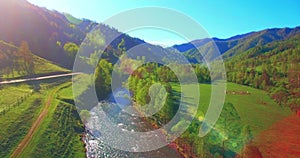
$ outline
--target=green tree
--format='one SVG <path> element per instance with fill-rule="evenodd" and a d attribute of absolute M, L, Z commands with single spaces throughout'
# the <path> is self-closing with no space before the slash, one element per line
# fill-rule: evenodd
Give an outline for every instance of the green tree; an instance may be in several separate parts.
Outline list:
<path fill-rule="evenodd" d="M 81 118 L 84 124 L 87 123 L 90 118 L 90 112 L 87 110 L 81 110 L 79 115 L 80 115 Z"/>
<path fill-rule="evenodd" d="M 300 112 L 300 98 L 291 98 L 288 102 L 289 107 L 294 111 L 295 111 L 299 110 Z"/>
<path fill-rule="evenodd" d="M 268 74 L 266 69 L 263 69 L 262 76 L 261 77 L 262 85 L 261 85 L 263 90 L 267 90 L 269 85 L 270 85 L 270 76 Z"/>
<path fill-rule="evenodd" d="M 102 59 L 101 59 L 95 71 L 95 86 L 98 98 L 100 100 L 106 99 L 111 92 L 111 78 L 112 68 L 112 64 L 107 61 L 108 60 Z"/>
<path fill-rule="evenodd" d="M 25 41 L 23 41 L 20 46 L 19 49 L 18 53 L 21 57 L 23 60 L 23 68 L 25 72 L 29 75 L 35 74 L 34 73 L 34 60 L 33 55 L 30 50 L 27 42 Z"/>
<path fill-rule="evenodd" d="M 261 83 L 261 81 L 259 76 L 256 72 L 254 79 L 253 83 L 254 81 L 254 86 L 255 88 L 259 88 Z"/>
<path fill-rule="evenodd" d="M 65 44 L 63 48 L 65 52 L 66 52 L 69 57 L 71 57 L 72 60 L 74 60 L 79 49 L 78 45 L 74 43 L 70 42 L 69 42 Z"/>
<path fill-rule="evenodd" d="M 279 102 L 279 105 L 281 105 L 285 104 L 288 100 L 289 93 L 288 92 L 284 87 L 276 87 L 278 88 L 273 88 L 275 89 L 271 92 L 271 96 L 273 100 L 274 99 L 278 104 Z"/>

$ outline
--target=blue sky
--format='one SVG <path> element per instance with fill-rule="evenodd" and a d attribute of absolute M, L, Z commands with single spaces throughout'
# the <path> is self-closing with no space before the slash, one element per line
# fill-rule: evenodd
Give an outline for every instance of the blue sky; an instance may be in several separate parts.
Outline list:
<path fill-rule="evenodd" d="M 204 27 L 212 37 L 224 38 L 228 38 L 232 36 L 249 32 L 256 31 L 268 28 L 280 27 L 291 27 L 300 26 L 300 0 L 225 0 L 154 0 L 84 0 L 34 0 L 27 0 L 30 2 L 37 5 L 63 12 L 69 13 L 78 18 L 85 18 L 100 22 L 105 20 L 113 15 L 127 10 L 141 7 L 152 6 L 164 7 L 177 10 L 191 17 Z M 132 36 L 138 37 L 148 42 L 164 45 L 172 45 L 172 44 L 185 42 L 182 38 L 172 33 L 159 30 L 140 30 L 128 33 Z"/>

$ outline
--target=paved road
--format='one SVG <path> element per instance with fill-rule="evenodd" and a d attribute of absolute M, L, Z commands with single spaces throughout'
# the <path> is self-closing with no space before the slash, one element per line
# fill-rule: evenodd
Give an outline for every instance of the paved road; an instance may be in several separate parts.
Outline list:
<path fill-rule="evenodd" d="M 7 81 L 4 81 L 0 82 L 0 85 L 7 84 L 18 83 L 32 81 L 42 80 L 56 78 L 70 76 L 81 74 L 82 73 L 77 72 L 75 73 L 69 73 L 57 75 L 53 75 L 40 77 L 33 78 L 23 79 L 19 79 Z"/>

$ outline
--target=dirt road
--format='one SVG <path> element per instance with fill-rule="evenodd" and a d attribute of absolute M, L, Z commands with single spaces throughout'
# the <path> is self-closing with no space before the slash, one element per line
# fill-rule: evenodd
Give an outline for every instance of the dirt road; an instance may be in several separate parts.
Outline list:
<path fill-rule="evenodd" d="M 60 90 L 61 86 L 60 86 L 52 90 L 48 95 L 47 100 L 44 107 L 43 108 L 37 119 L 32 125 L 30 129 L 26 135 L 23 139 L 19 144 L 12 154 L 11 157 L 11 158 L 15 158 L 20 157 L 22 153 L 27 146 L 30 142 L 31 141 L 33 136 L 36 132 L 38 128 L 41 124 L 47 114 L 49 110 L 50 104 L 51 106 L 52 101 L 54 98 L 53 96 Z"/>

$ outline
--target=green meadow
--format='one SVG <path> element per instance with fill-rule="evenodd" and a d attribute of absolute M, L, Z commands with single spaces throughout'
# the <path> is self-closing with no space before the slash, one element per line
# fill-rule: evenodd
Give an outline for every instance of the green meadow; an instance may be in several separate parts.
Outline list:
<path fill-rule="evenodd" d="M 225 98 L 225 102 L 229 102 L 233 104 L 239 115 L 243 123 L 250 126 L 254 134 L 257 134 L 261 131 L 269 127 L 274 123 L 291 114 L 291 111 L 286 107 L 282 107 L 278 105 L 275 101 L 271 99 L 267 92 L 249 87 L 228 82 L 227 85 L 227 93 Z M 211 97 L 211 84 L 200 84 L 200 100 L 198 110 L 198 115 L 196 116 L 201 116 L 206 113 Z M 172 86 L 175 91 L 180 92 L 181 89 L 179 84 L 173 83 Z M 191 91 L 194 91 L 196 89 L 190 88 Z"/>
<path fill-rule="evenodd" d="M 51 105 L 47 117 L 43 121 L 41 125 L 38 129 L 32 140 L 25 149 L 22 155 L 24 157 L 41 157 L 45 155 L 52 155 L 52 157 L 85 157 L 84 149 L 84 145 L 81 139 L 81 135 L 84 131 L 82 122 L 81 121 L 74 105 L 70 104 L 61 100 L 66 99 L 73 99 L 72 86 L 70 82 L 68 82 L 56 88 L 56 93 L 52 96 L 53 100 Z"/>
<path fill-rule="evenodd" d="M 63 78 L 61 82 L 56 83 L 56 80 L 48 81 L 40 81 L 35 83 L 34 86 L 31 84 L 21 84 L 2 86 L 0 89 L 0 111 L 2 110 L 0 117 L 0 157 L 9 157 L 27 133 L 32 125 L 36 120 L 48 100 L 51 99 L 51 104 L 47 113 L 41 124 L 33 135 L 31 140 L 20 156 L 23 157 L 36 157 L 48 155 L 68 157 L 85 157 L 84 149 L 84 145 L 81 139 L 81 135 L 84 131 L 83 126 L 74 105 L 61 100 L 58 98 L 66 98 L 71 99 L 73 98 L 71 82 L 66 82 L 69 80 Z M 36 86 L 40 87 L 38 91 L 33 90 Z M 16 103 L 17 101 L 19 103 L 8 108 L 8 106 Z M 2 112 L 4 108 L 6 112 Z"/>

